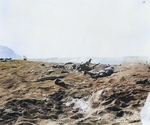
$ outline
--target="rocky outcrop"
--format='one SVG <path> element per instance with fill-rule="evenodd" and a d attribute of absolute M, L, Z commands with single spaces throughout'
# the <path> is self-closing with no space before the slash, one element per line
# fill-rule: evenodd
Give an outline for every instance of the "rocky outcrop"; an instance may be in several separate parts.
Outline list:
<path fill-rule="evenodd" d="M 69 85 L 64 83 L 64 82 L 59 79 L 56 79 L 55 84 L 61 86 L 65 88 L 68 88 Z"/>
<path fill-rule="evenodd" d="M 37 80 L 36 82 L 40 82 L 48 80 L 54 80 L 58 78 L 59 77 L 53 76 L 52 77 L 48 77 L 42 78 Z"/>
<path fill-rule="evenodd" d="M 40 82 L 48 80 L 54 80 L 60 78 L 64 78 L 66 76 L 53 76 L 49 77 L 45 77 L 37 80 L 36 82 Z"/>
<path fill-rule="evenodd" d="M 55 71 L 51 70 L 48 70 L 46 74 L 49 75 L 53 72 Z"/>
<path fill-rule="evenodd" d="M 141 80 L 140 78 L 140 80 L 135 83 L 138 84 L 142 84 L 149 83 L 148 79 Z"/>

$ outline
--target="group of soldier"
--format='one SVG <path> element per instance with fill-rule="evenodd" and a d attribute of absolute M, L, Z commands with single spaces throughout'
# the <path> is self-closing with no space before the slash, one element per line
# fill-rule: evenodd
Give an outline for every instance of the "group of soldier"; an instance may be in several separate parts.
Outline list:
<path fill-rule="evenodd" d="M 10 62 L 15 61 L 11 59 L 13 58 L 0 58 L 0 62 Z"/>

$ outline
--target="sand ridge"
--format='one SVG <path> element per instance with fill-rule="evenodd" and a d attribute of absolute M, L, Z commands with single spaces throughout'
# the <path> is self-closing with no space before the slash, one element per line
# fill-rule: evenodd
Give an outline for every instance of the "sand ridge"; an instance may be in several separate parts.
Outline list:
<path fill-rule="evenodd" d="M 131 63 L 120 65 L 114 65 L 116 73 L 112 74 L 111 76 L 95 79 L 91 78 L 91 76 L 87 74 L 85 75 L 81 72 L 76 72 L 70 71 L 70 68 L 53 68 L 54 63 L 47 63 L 27 61 L 15 61 L 13 62 L 0 62 L 0 107 L 0 124 L 10 124 L 21 125 L 26 124 L 30 125 L 69 124 L 92 124 L 123 125 L 127 124 L 128 125 L 141 125 L 140 114 L 141 109 L 150 90 L 149 77 L 150 79 L 150 65 L 141 63 Z M 77 100 L 78 101 L 87 103 L 84 114 L 76 104 L 78 104 Z M 74 102 L 69 105 L 69 106 L 65 104 L 70 101 L 74 98 Z M 59 85 L 55 84 L 57 79 L 61 80 Z M 65 83 L 69 86 L 66 88 L 62 87 Z M 36 81 L 44 78 L 46 80 L 40 81 Z M 48 73 L 50 70 L 54 72 Z"/>

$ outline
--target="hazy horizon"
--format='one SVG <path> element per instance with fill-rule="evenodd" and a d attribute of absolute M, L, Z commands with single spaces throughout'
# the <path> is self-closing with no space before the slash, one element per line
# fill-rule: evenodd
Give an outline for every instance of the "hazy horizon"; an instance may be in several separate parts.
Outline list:
<path fill-rule="evenodd" d="M 112 58 L 106 57 L 76 57 L 60 58 L 62 57 L 58 58 L 60 57 L 50 58 L 29 58 L 30 61 L 36 61 L 47 62 L 62 63 L 72 62 L 75 63 L 80 63 L 84 62 L 83 63 L 87 61 L 91 58 L 92 59 L 91 63 L 99 64 L 97 63 L 104 64 L 109 64 L 113 65 L 115 64 L 119 65 L 121 64 L 133 62 L 140 63 L 150 63 L 150 57 L 134 57 L 130 56 L 132 57 L 110 57 Z"/>

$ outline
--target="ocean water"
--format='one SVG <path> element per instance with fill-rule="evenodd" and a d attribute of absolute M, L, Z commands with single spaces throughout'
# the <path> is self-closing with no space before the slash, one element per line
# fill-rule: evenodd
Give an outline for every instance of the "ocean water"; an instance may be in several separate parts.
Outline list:
<path fill-rule="evenodd" d="M 33 59 L 29 59 L 27 60 L 34 61 L 48 62 L 59 63 L 65 63 L 69 62 L 80 63 L 84 62 L 83 63 L 87 61 L 91 58 L 92 60 L 91 62 L 96 64 L 98 63 L 103 64 L 118 65 L 125 63 L 132 62 L 139 62 L 150 63 L 150 57 L 143 57 L 133 56 L 130 56 L 126 57 L 116 57 L 118 58 L 113 57 L 115 58 L 111 57 L 112 58 L 106 57 L 101 58 L 103 57 L 81 57 L 71 58 L 73 57 L 67 58 L 43 58 Z"/>

